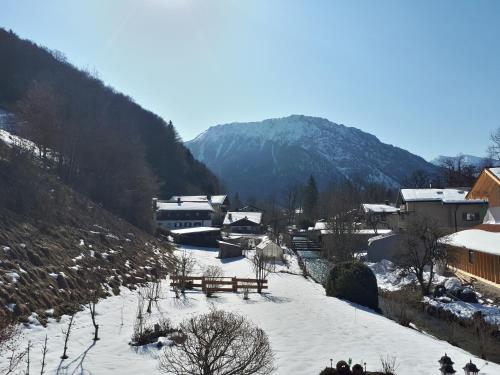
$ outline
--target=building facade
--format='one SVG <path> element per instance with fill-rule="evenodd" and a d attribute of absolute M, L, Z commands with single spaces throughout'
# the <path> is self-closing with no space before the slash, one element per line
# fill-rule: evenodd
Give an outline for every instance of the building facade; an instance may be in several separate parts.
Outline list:
<path fill-rule="evenodd" d="M 154 219 L 158 227 L 167 230 L 196 227 L 212 227 L 212 217 L 214 210 L 210 203 L 206 202 L 183 202 L 179 200 L 177 202 L 153 200 L 154 212 Z"/>
<path fill-rule="evenodd" d="M 413 217 L 418 215 L 432 218 L 436 220 L 441 230 L 446 233 L 450 233 L 476 226 L 482 223 L 488 207 L 488 202 L 484 199 L 466 199 L 468 191 L 461 189 L 449 188 L 447 189 L 401 189 L 399 193 L 396 205 L 400 210 L 398 229 L 405 230 L 408 222 Z"/>

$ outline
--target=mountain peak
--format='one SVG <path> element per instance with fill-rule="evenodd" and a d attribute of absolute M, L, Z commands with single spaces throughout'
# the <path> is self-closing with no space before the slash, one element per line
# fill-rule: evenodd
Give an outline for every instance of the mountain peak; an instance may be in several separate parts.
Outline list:
<path fill-rule="evenodd" d="M 355 128 L 337 124 L 325 118 L 301 115 L 291 115 L 286 117 L 269 119 L 258 122 L 237 122 L 213 126 L 186 144 L 196 158 L 206 164 L 218 175 L 222 178 L 231 191 L 250 196 L 267 196 L 271 193 L 283 191 L 290 183 L 302 183 L 309 175 L 314 174 L 321 188 L 335 181 L 358 179 L 383 183 L 389 186 L 398 186 L 406 176 L 418 169 L 434 171 L 435 167 L 423 159 L 404 150 L 381 142 L 374 136 Z"/>

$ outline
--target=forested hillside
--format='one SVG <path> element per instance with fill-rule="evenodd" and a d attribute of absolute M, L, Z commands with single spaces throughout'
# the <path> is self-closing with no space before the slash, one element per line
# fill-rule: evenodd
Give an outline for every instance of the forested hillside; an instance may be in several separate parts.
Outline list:
<path fill-rule="evenodd" d="M 36 143 L 38 156 L 46 169 L 54 171 L 63 181 L 103 206 L 134 224 L 147 229 L 151 222 L 151 199 L 155 194 L 165 198 L 174 193 L 193 194 L 199 193 L 212 194 L 219 190 L 217 178 L 201 163 L 195 160 L 179 139 L 173 124 L 142 108 L 130 98 L 107 86 L 92 73 L 75 68 L 61 54 L 22 39 L 12 32 L 0 28 L 0 107 L 15 114 L 19 121 L 16 133 Z"/>

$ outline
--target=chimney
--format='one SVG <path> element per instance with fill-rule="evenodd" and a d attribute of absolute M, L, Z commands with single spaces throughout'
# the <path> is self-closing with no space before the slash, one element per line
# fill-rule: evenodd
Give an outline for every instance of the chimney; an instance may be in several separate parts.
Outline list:
<path fill-rule="evenodd" d="M 157 202 L 158 202 L 158 198 L 154 198 L 152 199 L 153 211 L 157 211 L 158 207 Z"/>
<path fill-rule="evenodd" d="M 389 205 L 389 200 L 385 200 L 385 205 Z"/>
<path fill-rule="evenodd" d="M 179 206 L 181 203 L 181 198 L 179 197 L 177 197 L 177 202 Z"/>
<path fill-rule="evenodd" d="M 232 213 L 228 213 L 228 218 L 231 222 L 232 220 Z"/>

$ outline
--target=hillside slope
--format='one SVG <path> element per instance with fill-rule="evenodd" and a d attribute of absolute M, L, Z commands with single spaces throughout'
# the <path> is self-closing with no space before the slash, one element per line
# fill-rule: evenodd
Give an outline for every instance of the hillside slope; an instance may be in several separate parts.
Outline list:
<path fill-rule="evenodd" d="M 14 114 L 22 125 L 15 130 L 25 138 L 32 140 L 43 151 L 46 167 L 50 168 L 68 184 L 116 214 L 141 227 L 148 228 L 151 220 L 151 198 L 156 195 L 167 198 L 174 194 L 213 194 L 218 192 L 219 187 L 217 179 L 203 164 L 195 159 L 179 139 L 174 125 L 140 106 L 131 98 L 109 87 L 93 73 L 78 69 L 69 63 L 61 53 L 37 45 L 30 41 L 21 39 L 13 33 L 0 28 L 0 108 Z"/>
<path fill-rule="evenodd" d="M 32 313 L 37 313 L 42 322 L 48 316 L 56 316 L 74 309 L 76 304 L 85 303 L 90 290 L 100 283 L 108 293 L 117 293 L 120 286 L 129 286 L 146 281 L 152 272 L 164 273 L 171 263 L 172 256 L 170 246 L 157 240 L 151 236 L 110 213 L 65 185 L 58 179 L 42 170 L 29 154 L 0 142 L 0 306 L 7 306 L 19 320 L 27 320 Z"/>
<path fill-rule="evenodd" d="M 296 182 L 303 183 L 310 174 L 314 175 L 320 186 L 324 187 L 331 182 L 358 179 L 368 182 L 379 182 L 395 188 L 409 175 L 416 170 L 423 170 L 432 174 L 436 168 L 420 157 L 400 148 L 383 143 L 374 136 L 358 129 L 336 124 L 322 118 L 296 115 L 283 118 L 270 119 L 259 122 L 226 124 L 212 127 L 186 144 L 196 158 L 211 168 L 224 182 L 232 192 L 238 192 L 245 196 L 265 196 L 274 192 L 280 192 L 290 184 Z"/>

